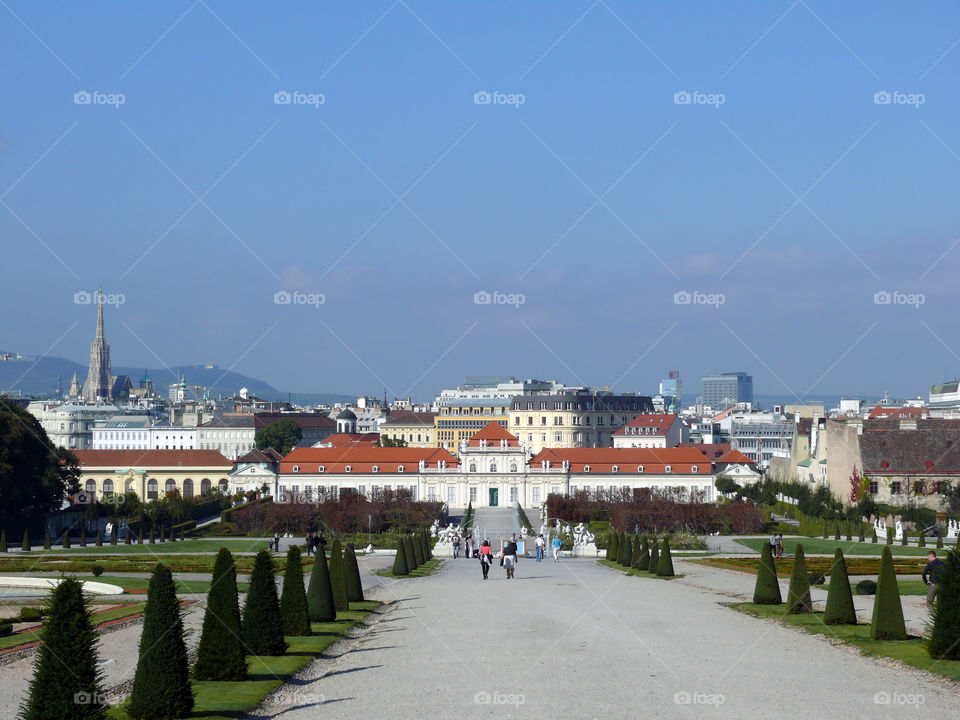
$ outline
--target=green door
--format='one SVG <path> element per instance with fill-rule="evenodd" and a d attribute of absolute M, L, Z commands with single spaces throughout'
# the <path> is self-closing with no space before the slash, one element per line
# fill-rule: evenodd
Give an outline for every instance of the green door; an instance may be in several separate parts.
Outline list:
<path fill-rule="evenodd" d="M 489 505 L 492 507 L 498 507 L 498 489 L 492 487 L 489 491 Z"/>

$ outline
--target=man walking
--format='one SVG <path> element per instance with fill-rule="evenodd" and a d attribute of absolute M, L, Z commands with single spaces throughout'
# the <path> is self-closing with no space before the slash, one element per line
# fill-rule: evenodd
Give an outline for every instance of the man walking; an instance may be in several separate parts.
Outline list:
<path fill-rule="evenodd" d="M 542 533 L 536 539 L 535 543 L 536 545 L 536 562 L 542 562 L 544 551 L 545 543 Z"/>
<path fill-rule="evenodd" d="M 927 555 L 927 562 L 921 574 L 921 578 L 928 588 L 926 596 L 926 604 L 928 608 L 932 608 L 939 586 L 941 574 L 945 565 L 943 561 L 938 559 L 935 551 L 931 550 Z"/>
<path fill-rule="evenodd" d="M 459 534 L 455 534 L 452 540 L 453 554 L 453 558 L 456 559 L 459 557 L 460 544 L 461 540 Z"/>
<path fill-rule="evenodd" d="M 562 543 L 558 535 L 553 538 L 552 544 L 555 562 L 559 561 L 561 555 Z"/>

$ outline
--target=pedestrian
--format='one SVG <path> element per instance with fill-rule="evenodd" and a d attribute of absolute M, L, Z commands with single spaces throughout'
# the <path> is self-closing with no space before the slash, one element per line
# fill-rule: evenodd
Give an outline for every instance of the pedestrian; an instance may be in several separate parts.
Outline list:
<path fill-rule="evenodd" d="M 932 608 L 939 586 L 942 571 L 945 566 L 944 562 L 937 558 L 937 553 L 932 550 L 927 553 L 927 562 L 921 574 L 921 578 L 927 586 L 926 601 L 927 608 Z"/>
<path fill-rule="evenodd" d="M 503 565 L 506 571 L 507 579 L 514 579 L 517 560 L 517 555 L 518 549 L 517 544 L 514 539 L 515 534 L 512 539 L 506 542 L 503 549 Z"/>
<path fill-rule="evenodd" d="M 313 541 L 313 537 L 312 533 L 308 532 L 305 539 L 307 551 L 307 555 L 309 556 L 313 554 L 314 546 Z"/>
<path fill-rule="evenodd" d="M 783 558 L 783 540 L 782 533 L 778 533 L 776 540 L 776 549 L 775 558 Z"/>
<path fill-rule="evenodd" d="M 473 556 L 472 552 L 473 548 L 473 538 L 471 533 L 466 536 L 465 545 L 465 557 L 468 559 Z"/>
<path fill-rule="evenodd" d="M 561 556 L 562 543 L 559 536 L 555 536 L 552 541 L 552 544 L 555 562 L 558 562 Z"/>
<path fill-rule="evenodd" d="M 280 536 L 278 532 L 275 532 L 272 545 L 275 552 L 279 552 Z"/>
<path fill-rule="evenodd" d="M 316 541 L 316 545 L 319 551 L 325 552 L 325 546 L 327 543 L 323 530 L 320 530 L 319 535 L 315 534 Z"/>
<path fill-rule="evenodd" d="M 488 574 L 490 566 L 492 563 L 492 553 L 489 541 L 490 540 L 484 539 L 479 551 L 479 557 L 481 565 L 483 581 L 484 580 L 488 579 Z"/>
<path fill-rule="evenodd" d="M 771 551 L 771 555 L 776 558 L 777 554 L 777 538 L 776 534 L 772 534 L 769 539 L 769 543 Z"/>
<path fill-rule="evenodd" d="M 542 533 L 536 539 L 535 543 L 536 545 L 536 562 L 542 562 L 544 551 L 545 543 Z"/>
<path fill-rule="evenodd" d="M 452 540 L 453 552 L 453 558 L 456 559 L 459 557 L 459 553 L 461 541 L 459 534 L 455 534 Z"/>

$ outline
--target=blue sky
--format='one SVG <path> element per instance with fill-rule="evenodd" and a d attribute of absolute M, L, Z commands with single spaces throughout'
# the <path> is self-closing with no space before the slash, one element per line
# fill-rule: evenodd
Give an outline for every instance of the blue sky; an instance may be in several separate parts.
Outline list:
<path fill-rule="evenodd" d="M 468 374 L 516 374 L 651 392 L 668 369 L 679 369 L 691 396 L 705 373 L 744 369 L 754 373 L 756 391 L 804 398 L 828 393 L 924 395 L 929 384 L 958 374 L 960 343 L 954 332 L 960 231 L 955 212 L 960 166 L 958 6 L 954 3 L 724 3 L 545 2 L 171 3 L 29 3 L 5 0 L 0 16 L 5 71 L 0 82 L 0 234 L 7 266 L 0 335 L 5 350 L 86 358 L 94 314 L 73 295 L 101 284 L 125 302 L 106 311 L 114 364 L 131 366 L 209 362 L 262 378 L 283 390 L 410 394 L 424 399 Z M 323 304 L 276 304 L 278 291 L 323 296 Z M 474 303 L 482 290 L 522 297 L 522 304 Z M 498 92 L 503 103 L 475 104 L 477 92 Z M 275 104 L 277 92 L 300 93 L 301 104 Z"/>

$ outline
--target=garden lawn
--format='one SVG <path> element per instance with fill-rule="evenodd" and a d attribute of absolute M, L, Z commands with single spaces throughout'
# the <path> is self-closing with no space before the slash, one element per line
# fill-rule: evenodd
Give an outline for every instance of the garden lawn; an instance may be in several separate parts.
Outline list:
<path fill-rule="evenodd" d="M 162 561 L 174 573 L 212 573 L 216 555 L 192 553 L 177 554 L 175 544 L 155 546 L 154 554 L 147 553 L 93 557 L 80 555 L 72 557 L 60 555 L 31 554 L 0 557 L 0 572 L 42 572 L 91 574 L 95 565 L 101 567 L 106 574 L 134 572 L 139 573 L 152 573 L 157 563 Z M 254 555 L 236 555 L 235 560 L 238 574 L 249 574 L 252 570 Z M 278 573 L 282 574 L 285 569 L 285 555 L 274 555 L 274 562 Z M 304 568 L 310 568 L 314 558 L 304 556 L 301 561 Z"/>
<path fill-rule="evenodd" d="M 903 641 L 877 641 L 870 638 L 870 624 L 828 626 L 823 624 L 822 619 L 823 613 L 819 612 L 808 614 L 785 615 L 784 606 L 758 605 L 751 603 L 738 603 L 730 606 L 737 610 L 767 620 L 776 620 L 788 625 L 795 626 L 811 634 L 823 635 L 837 641 L 859 648 L 864 655 L 891 658 L 925 671 L 940 675 L 952 681 L 960 680 L 960 661 L 938 660 L 930 657 L 921 639 L 916 637 Z"/>
<path fill-rule="evenodd" d="M 736 570 L 753 574 L 758 572 L 760 557 L 723 557 L 721 558 L 711 558 L 691 559 L 690 562 L 723 569 Z M 880 558 L 865 558 L 847 557 L 846 562 L 849 575 L 877 576 L 879 572 Z M 909 557 L 901 557 L 894 560 L 894 568 L 897 575 L 912 575 L 918 578 L 925 563 L 925 559 Z M 806 557 L 807 572 L 816 572 L 828 576 L 832 569 L 834 560 L 832 556 Z M 785 557 L 775 561 L 778 576 L 788 578 L 791 574 L 793 559 Z"/>
<path fill-rule="evenodd" d="M 870 556 L 880 556 L 885 545 L 882 540 L 875 544 L 868 542 L 861 543 L 856 541 L 847 542 L 843 540 L 839 541 L 831 539 L 796 537 L 783 537 L 784 554 L 794 554 L 797 544 L 802 543 L 806 557 L 819 554 L 832 556 L 837 548 L 841 549 L 845 556 L 865 555 Z M 930 549 L 935 549 L 935 539 L 924 548 L 913 546 L 902 546 L 896 543 L 890 546 L 892 554 L 896 556 L 925 556 Z M 764 538 L 737 538 L 737 542 L 759 553 L 769 540 Z"/>
<path fill-rule="evenodd" d="M 391 566 L 375 571 L 377 575 L 390 578 L 423 577 L 434 574 L 439 570 L 442 565 L 442 561 L 437 558 L 433 558 L 422 565 L 407 575 L 393 575 Z"/>
<path fill-rule="evenodd" d="M 269 694 L 273 693 L 331 645 L 344 637 L 380 604 L 374 600 L 350 604 L 351 611 L 338 613 L 339 619 L 333 622 L 312 623 L 312 636 L 290 636 L 286 638 L 289 646 L 285 654 L 278 656 L 252 656 L 247 658 L 249 676 L 247 680 L 238 682 L 192 681 L 195 702 L 194 709 L 189 718 L 201 718 L 205 720 L 230 720 L 245 716 L 260 705 Z M 113 720 L 131 720 L 125 709 L 125 703 L 109 709 L 108 716 Z"/>
<path fill-rule="evenodd" d="M 672 577 L 661 577 L 647 571 L 633 568 L 625 568 L 617 562 L 603 558 L 598 558 L 597 562 L 610 568 L 624 573 L 628 575 L 654 579 L 671 580 L 679 577 L 683 577 L 683 574 L 677 574 Z"/>
<path fill-rule="evenodd" d="M 94 545 L 94 538 L 87 537 L 87 548 L 78 547 L 79 540 L 71 538 L 71 548 L 65 550 L 61 547 L 55 546 L 50 550 L 32 550 L 29 556 L 92 554 L 112 554 L 123 555 L 165 552 L 174 553 L 209 553 L 216 554 L 221 547 L 226 547 L 233 553 L 254 553 L 267 548 L 267 540 L 262 538 L 228 538 L 186 539 L 181 541 L 150 544 L 145 538 L 144 544 L 134 544 L 126 545 L 120 540 L 115 547 L 106 540 L 101 548 Z"/>
<path fill-rule="evenodd" d="M 83 581 L 91 580 L 120 586 L 127 592 L 146 593 L 151 578 L 138 578 L 115 576 L 88 577 L 77 575 L 77 579 Z M 187 579 L 189 580 L 175 580 L 177 594 L 205 594 L 209 592 L 211 580 Z M 249 584 L 244 582 L 238 582 L 238 590 L 242 593 L 247 592 Z"/>
<path fill-rule="evenodd" d="M 94 612 L 91 617 L 94 626 L 142 613 L 146 603 L 135 603 L 120 606 L 101 612 Z M 41 627 L 24 632 L 0 637 L 0 651 L 35 642 L 40 640 Z"/>

